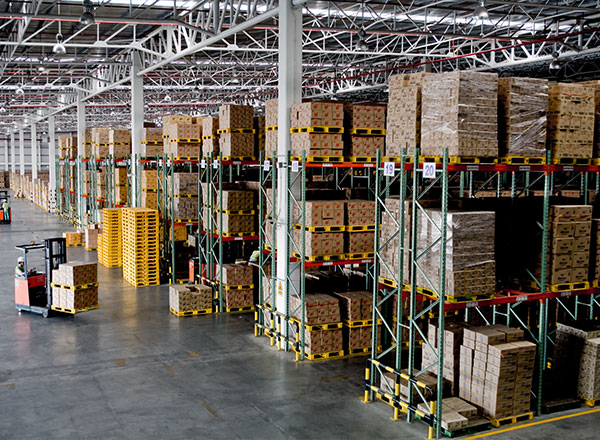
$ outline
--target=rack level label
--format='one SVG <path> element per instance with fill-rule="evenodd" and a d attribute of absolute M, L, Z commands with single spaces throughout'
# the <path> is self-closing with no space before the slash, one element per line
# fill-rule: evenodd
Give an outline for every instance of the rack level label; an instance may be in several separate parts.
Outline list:
<path fill-rule="evenodd" d="M 436 163 L 434 162 L 427 162 L 423 163 L 423 178 L 430 179 L 435 179 L 436 175 Z"/>

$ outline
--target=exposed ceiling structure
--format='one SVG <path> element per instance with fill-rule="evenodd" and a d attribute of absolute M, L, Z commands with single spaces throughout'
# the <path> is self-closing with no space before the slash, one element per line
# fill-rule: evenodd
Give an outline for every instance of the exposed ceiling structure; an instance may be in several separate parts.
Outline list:
<path fill-rule="evenodd" d="M 270 0 L 26 0 L 0 2 L 0 134 L 40 121 L 42 133 L 46 116 L 55 114 L 58 130 L 76 130 L 75 104 L 79 95 L 85 101 L 88 125 L 129 125 L 129 86 L 132 52 L 141 56 L 147 120 L 158 121 L 162 115 L 177 112 L 200 114 L 213 113 L 222 102 L 258 104 L 277 95 L 278 27 L 278 1 Z M 561 80 L 580 80 L 600 76 L 600 1 L 589 0 L 515 1 L 424 1 L 420 0 L 330 1 L 293 0 L 303 9 L 303 96 L 358 100 L 385 99 L 387 76 L 403 71 L 473 69 L 497 72 L 502 75 L 540 76 Z M 79 20 L 85 9 L 93 13 L 94 23 L 84 24 Z M 64 54 L 53 52 L 58 37 L 66 50 Z"/>

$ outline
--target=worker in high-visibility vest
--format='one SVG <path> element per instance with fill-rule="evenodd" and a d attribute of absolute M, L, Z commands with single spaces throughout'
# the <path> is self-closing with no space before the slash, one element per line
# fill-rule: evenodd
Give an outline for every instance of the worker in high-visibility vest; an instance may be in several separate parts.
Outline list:
<path fill-rule="evenodd" d="M 261 250 L 257 249 L 251 254 L 249 261 L 249 263 L 258 263 L 258 260 L 260 255 L 260 251 Z"/>
<path fill-rule="evenodd" d="M 3 219 L 6 220 L 10 220 L 10 206 L 8 202 L 8 200 L 5 200 L 2 205 L 3 213 Z"/>

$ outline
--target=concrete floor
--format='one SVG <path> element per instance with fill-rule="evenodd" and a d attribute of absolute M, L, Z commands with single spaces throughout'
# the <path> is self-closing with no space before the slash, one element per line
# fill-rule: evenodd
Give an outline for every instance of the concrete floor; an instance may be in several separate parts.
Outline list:
<path fill-rule="evenodd" d="M 71 227 L 27 201 L 17 200 L 13 202 L 14 223 L 0 227 L 0 439 L 318 439 L 353 439 L 382 438 L 423 439 L 426 435 L 426 425 L 391 421 L 391 408 L 379 402 L 367 406 L 360 401 L 365 362 L 363 358 L 318 363 L 294 362 L 292 354 L 280 352 L 268 345 L 267 339 L 254 337 L 250 315 L 231 315 L 178 318 L 168 313 L 168 286 L 134 289 L 122 279 L 120 269 L 106 269 L 99 265 L 100 309 L 73 317 L 56 315 L 47 319 L 26 313 L 18 315 L 14 307 L 12 274 L 19 252 L 13 246 L 73 231 Z M 600 423 L 599 412 L 494 435 L 495 439 L 548 439 L 564 435 L 568 438 L 597 439 Z M 69 260 L 96 260 L 96 254 L 80 248 L 69 248 Z"/>

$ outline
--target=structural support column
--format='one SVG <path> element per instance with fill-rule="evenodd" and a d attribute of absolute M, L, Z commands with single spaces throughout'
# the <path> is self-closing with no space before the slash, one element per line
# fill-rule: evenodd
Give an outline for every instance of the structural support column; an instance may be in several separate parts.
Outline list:
<path fill-rule="evenodd" d="M 9 152 L 8 154 L 9 146 L 9 142 L 8 137 L 4 142 L 4 169 L 5 171 L 9 171 Z"/>
<path fill-rule="evenodd" d="M 131 154 L 130 199 L 131 206 L 141 206 L 141 200 L 139 200 L 140 193 L 141 177 L 141 172 L 140 161 L 142 153 L 142 144 L 144 124 L 144 107 L 143 84 L 143 76 L 138 76 L 138 72 L 142 70 L 142 64 L 138 53 L 134 51 L 132 55 L 131 85 Z"/>
<path fill-rule="evenodd" d="M 24 130 L 20 128 L 19 133 L 19 150 L 20 168 L 19 166 L 20 171 L 20 175 L 24 176 L 25 172 L 25 161 L 24 134 Z"/>
<path fill-rule="evenodd" d="M 30 145 L 31 153 L 31 160 L 32 180 L 37 179 L 38 175 L 39 162 L 38 161 L 38 153 L 39 147 L 37 141 L 37 129 L 36 124 L 31 124 L 31 141 Z"/>
<path fill-rule="evenodd" d="M 278 252 L 277 265 L 276 294 L 275 303 L 277 311 L 285 315 L 288 301 L 287 280 L 288 276 L 287 269 L 290 253 L 287 237 L 290 219 L 290 213 L 288 209 L 288 153 L 291 148 L 290 124 L 291 106 L 301 102 L 302 58 L 302 7 L 294 7 L 291 0 L 282 0 L 279 4 L 279 54 L 278 143 L 277 156 L 278 160 L 277 203 L 277 221 L 276 248 Z M 300 280 L 296 276 L 288 281 L 300 288 Z M 298 184 L 297 195 L 301 192 Z"/>
<path fill-rule="evenodd" d="M 10 136 L 11 154 L 11 169 L 12 173 L 16 173 L 16 152 L 15 133 L 11 132 Z"/>
<path fill-rule="evenodd" d="M 50 211 L 54 212 L 56 208 L 56 199 L 57 195 L 56 190 L 56 166 L 55 139 L 55 119 L 53 115 L 48 118 L 48 134 L 49 138 L 48 145 L 49 151 L 48 155 L 49 171 L 49 193 Z"/>
<path fill-rule="evenodd" d="M 85 201 L 83 197 L 82 186 L 83 164 L 81 160 L 85 155 L 85 147 L 84 149 L 86 124 L 85 115 L 85 103 L 83 100 L 83 95 L 81 91 L 77 91 L 77 153 L 76 166 L 77 180 L 76 178 L 77 186 L 76 190 L 77 200 L 77 209 L 79 225 L 80 228 L 84 223 L 83 219 L 85 212 L 84 208 L 85 204 Z"/>

